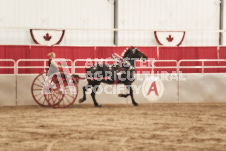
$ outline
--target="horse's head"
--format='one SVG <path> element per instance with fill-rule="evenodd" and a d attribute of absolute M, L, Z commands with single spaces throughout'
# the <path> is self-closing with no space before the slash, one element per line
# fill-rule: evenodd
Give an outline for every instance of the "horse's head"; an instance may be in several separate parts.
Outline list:
<path fill-rule="evenodd" d="M 140 51 L 136 48 L 134 47 L 130 47 L 132 48 L 127 48 L 122 56 L 123 56 L 123 60 L 129 61 L 132 66 L 135 67 L 136 61 L 137 60 L 141 60 L 145 61 L 147 58 L 147 56 L 145 55 Z"/>
<path fill-rule="evenodd" d="M 123 57 L 124 58 L 128 58 L 139 59 L 145 61 L 147 58 L 147 56 L 145 55 L 140 51 L 136 48 L 134 47 L 130 47 L 132 48 L 128 48 Z"/>

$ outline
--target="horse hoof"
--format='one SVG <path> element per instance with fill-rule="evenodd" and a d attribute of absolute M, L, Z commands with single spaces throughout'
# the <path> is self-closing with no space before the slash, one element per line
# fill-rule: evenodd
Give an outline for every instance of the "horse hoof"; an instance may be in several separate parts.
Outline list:
<path fill-rule="evenodd" d="M 139 106 L 140 105 L 136 103 L 132 104 L 135 106 Z"/>
<path fill-rule="evenodd" d="M 82 97 L 80 100 L 79 98 L 79 103 L 81 103 L 85 101 Z"/>
<path fill-rule="evenodd" d="M 102 106 L 98 104 L 96 105 L 94 106 L 96 107 L 102 107 Z"/>
<path fill-rule="evenodd" d="M 118 97 L 123 97 L 125 95 L 123 94 L 118 94 Z"/>

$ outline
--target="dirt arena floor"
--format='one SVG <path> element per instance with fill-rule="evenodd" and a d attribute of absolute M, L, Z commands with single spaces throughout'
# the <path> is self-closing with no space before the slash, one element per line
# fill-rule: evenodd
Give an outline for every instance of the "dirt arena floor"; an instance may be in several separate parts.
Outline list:
<path fill-rule="evenodd" d="M 77 104 L 70 108 L 66 109 L 43 108 L 38 106 L 0 107 L 0 150 L 10 150 L 21 151 L 26 150 L 55 151 L 70 150 L 95 151 L 100 150 L 104 151 L 113 150 L 123 151 L 154 150 L 177 150 L 181 151 L 192 150 L 207 150 L 211 151 L 218 150 L 226 150 L 226 104 L 142 104 L 138 107 L 134 107 L 130 104 L 116 105 L 105 105 L 101 108 L 95 108 L 90 104 Z"/>

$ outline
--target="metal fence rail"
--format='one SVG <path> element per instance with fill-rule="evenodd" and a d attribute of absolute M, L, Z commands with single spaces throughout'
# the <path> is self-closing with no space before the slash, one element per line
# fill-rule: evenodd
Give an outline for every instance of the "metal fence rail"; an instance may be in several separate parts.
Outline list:
<path fill-rule="evenodd" d="M 15 60 L 11 59 L 0 59 L 0 62 L 13 62 L 13 66 L 0 66 L 0 69 L 14 69 L 14 75 L 16 73 L 16 69 Z"/>
<path fill-rule="evenodd" d="M 155 60 L 151 59 L 153 60 L 147 60 L 144 62 L 151 62 L 151 67 L 139 66 L 135 68 L 138 69 L 151 69 L 151 72 L 154 72 L 154 69 L 173 69 L 171 68 L 176 69 L 177 69 L 177 61 L 175 60 Z M 157 66 L 154 64 L 159 62 L 171 63 L 175 63 L 175 66 Z M 136 61 L 138 62 L 142 62 L 144 61 L 138 60 Z"/>
<path fill-rule="evenodd" d="M 206 62 L 218 62 L 218 63 L 222 62 L 226 62 L 226 59 L 204 59 L 186 60 L 182 60 L 178 61 L 174 60 L 155 60 L 151 59 L 153 60 L 146 60 L 146 64 L 148 62 L 150 66 L 138 66 L 135 68 L 140 69 L 150 69 L 151 73 L 154 73 L 155 68 L 156 69 L 175 69 L 176 73 L 178 77 L 177 84 L 177 92 L 178 102 L 179 104 L 180 88 L 180 81 L 179 77 L 181 73 L 181 69 L 202 69 L 201 73 L 205 73 L 205 69 L 216 68 L 226 68 L 226 66 L 220 66 L 222 65 L 217 66 L 213 66 L 205 65 Z M 1 62 L 13 62 L 13 66 L 0 66 L 0 69 L 14 69 L 14 74 L 17 75 L 19 74 L 19 69 L 41 69 L 45 70 L 48 67 L 46 63 L 49 59 L 19 59 L 19 60 L 15 62 L 15 60 L 11 59 L 0 59 Z M 67 66 L 71 71 L 72 74 L 75 74 L 77 70 L 75 69 L 83 69 L 87 66 L 83 65 L 77 65 L 77 63 L 82 62 L 86 62 L 86 61 L 99 63 L 106 62 L 115 62 L 115 60 L 113 59 L 77 59 L 73 61 L 69 59 L 64 59 L 68 62 L 70 62 L 70 66 Z M 41 67 L 40 65 L 34 66 L 20 66 L 21 62 L 42 62 L 43 64 Z M 202 64 L 197 66 L 191 65 L 181 65 L 181 64 L 187 62 L 199 62 Z M 172 67 L 168 65 L 160 66 L 156 66 L 156 63 L 173 63 Z M 139 60 L 137 62 L 142 62 L 144 61 Z M 144 74 L 148 74 L 146 73 L 144 72 Z M 143 73 L 139 73 L 137 74 L 141 74 Z"/>
<path fill-rule="evenodd" d="M 105 63 L 110 62 L 117 62 L 113 59 L 77 59 L 75 60 L 74 60 L 73 64 L 74 68 L 74 72 L 72 73 L 76 73 L 76 69 L 83 69 L 87 67 L 90 67 L 85 65 L 79 65 L 81 66 L 75 64 L 79 62 L 85 62 L 83 61 L 89 62 L 93 62 L 100 63 L 107 62 Z"/>
<path fill-rule="evenodd" d="M 217 66 L 215 65 L 213 66 L 205 65 L 206 62 L 226 62 L 226 59 L 194 59 L 192 60 L 182 60 L 178 61 L 174 60 L 147 60 L 144 62 L 151 62 L 147 65 L 151 65 L 149 66 L 146 65 L 142 66 L 137 66 L 136 69 L 150 69 L 151 73 L 152 72 L 156 69 L 176 69 L 177 74 L 178 73 L 182 70 L 180 69 L 202 69 L 202 72 L 200 73 L 205 73 L 205 69 L 222 68 L 226 68 L 226 65 L 221 65 Z M 45 71 L 46 67 L 47 69 L 48 67 L 47 63 L 48 59 L 20 59 L 16 61 L 12 59 L 0 59 L 0 62 L 11 62 L 14 64 L 11 66 L 6 66 L 2 65 L 1 64 L 0 69 L 14 69 L 14 74 L 19 74 L 19 69 L 42 69 Z M 76 65 L 80 62 L 84 62 L 86 61 L 98 63 L 111 62 L 115 62 L 115 60 L 113 59 L 77 59 L 73 61 L 69 59 L 64 59 L 68 62 L 70 62 L 70 66 L 66 66 L 70 69 L 72 74 L 78 73 L 76 71 L 76 69 L 83 69 L 87 67 L 84 63 L 84 65 Z M 42 62 L 43 64 L 44 65 L 34 66 L 20 66 L 21 62 Z M 181 65 L 182 63 L 186 63 L 184 62 L 201 62 L 201 65 Z M 156 67 L 156 63 L 173 63 L 176 65 L 169 66 L 171 65 L 157 66 Z M 139 60 L 136 62 L 140 62 L 140 63 L 144 61 Z"/>
<path fill-rule="evenodd" d="M 44 72 L 46 68 L 49 68 L 49 66 L 45 63 L 49 60 L 47 59 L 20 59 L 16 62 L 15 66 L 16 70 L 15 74 L 19 74 L 19 71 L 17 70 L 22 69 L 35 69 L 33 68 L 38 69 L 43 69 Z M 43 62 L 43 66 L 21 66 L 18 64 L 22 62 Z M 70 62 L 71 66 L 68 66 L 68 68 L 72 70 L 72 73 L 74 73 L 73 70 L 74 68 L 72 60 L 68 59 L 55 59 L 58 61 L 63 61 L 67 60 L 65 61 Z"/>
<path fill-rule="evenodd" d="M 180 69 L 200 69 L 200 68 L 202 69 L 202 73 L 206 73 L 204 71 L 204 69 L 210 68 L 208 69 L 219 68 L 226 68 L 226 66 L 205 66 L 205 62 L 219 62 L 217 63 L 222 62 L 226 62 L 226 59 L 197 59 L 193 60 L 182 60 L 178 61 L 177 66 L 177 71 L 179 74 Z M 200 66 L 180 66 L 182 65 L 180 64 L 184 62 L 201 62 L 202 65 Z"/>

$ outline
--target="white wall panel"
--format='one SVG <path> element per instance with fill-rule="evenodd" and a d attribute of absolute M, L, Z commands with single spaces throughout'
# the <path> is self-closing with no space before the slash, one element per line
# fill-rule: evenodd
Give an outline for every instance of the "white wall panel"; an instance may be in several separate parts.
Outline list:
<path fill-rule="evenodd" d="M 220 103 L 226 102 L 225 99 L 226 95 L 225 90 L 226 87 L 225 74 L 219 74 L 221 73 L 214 74 L 210 74 L 207 73 L 203 74 L 184 74 L 183 76 L 186 80 L 184 81 L 180 81 L 179 88 L 179 99 L 181 103 L 217 103 L 222 102 Z"/>
<path fill-rule="evenodd" d="M 15 106 L 17 101 L 16 100 L 16 76 L 12 74 L 8 74 L 8 75 L 1 74 L 0 77 L 0 85 L 1 83 L 0 92 L 0 106 Z"/>
<path fill-rule="evenodd" d="M 224 0 L 223 1 L 223 28 L 225 32 L 226 30 L 226 1 Z M 226 34 L 224 31 L 223 36 L 223 45 L 226 45 Z"/>
<path fill-rule="evenodd" d="M 118 0 L 119 11 L 118 24 L 119 28 L 145 29 L 166 30 L 189 30 L 186 34 L 185 39 L 182 45 L 218 45 L 219 39 L 219 33 L 215 32 L 194 32 L 194 30 L 219 30 L 219 4 L 218 0 Z M 154 39 L 153 31 L 151 32 L 126 32 L 122 31 L 124 32 L 119 32 L 119 45 L 155 45 L 157 44 Z"/>
<path fill-rule="evenodd" d="M 118 0 L 118 18 L 117 22 L 119 30 L 120 29 L 148 29 L 152 28 L 151 23 L 152 25 L 152 20 L 151 15 L 152 11 L 150 6 L 152 1 L 150 0 Z M 151 31 L 119 31 L 118 36 L 118 44 L 121 45 L 151 45 L 155 44 L 153 40 L 151 35 L 154 33 Z"/>
<path fill-rule="evenodd" d="M 60 29 L 69 28 L 105 28 L 110 29 L 114 28 L 114 6 L 112 2 L 107 0 L 37 0 L 0 0 L 0 26 L 10 27 L 41 28 L 62 28 Z M 75 30 L 74 32 L 66 31 L 65 36 L 62 45 L 113 45 L 113 31 L 98 32 L 94 31 L 81 31 Z M 29 30 L 18 30 L 18 32 L 11 30 L 0 30 L 0 37 L 3 41 L 0 41 L 0 44 L 31 44 L 29 38 Z M 14 35 L 10 39 L 10 41 L 4 39 L 8 35 Z M 23 39 L 21 42 L 21 38 Z"/>
<path fill-rule="evenodd" d="M 226 103 L 225 99 L 226 95 L 225 91 L 226 85 L 226 74 L 210 74 L 206 73 L 204 74 L 183 74 L 183 78 L 187 80 L 180 81 L 179 86 L 179 102 L 182 103 Z M 18 74 L 16 82 L 15 75 L 1 75 L 0 82 L 5 87 L 0 87 L 0 106 L 30 105 L 37 105 L 33 98 L 31 94 L 31 88 L 32 82 L 37 75 L 29 75 Z M 178 89 L 176 80 L 163 80 L 164 90 L 163 96 L 157 101 L 152 103 L 178 103 Z M 131 98 L 122 98 L 118 97 L 118 94 L 108 94 L 102 91 L 102 93 L 96 95 L 97 101 L 101 104 L 119 104 L 124 103 L 131 104 Z M 136 79 L 132 86 L 138 86 L 134 91 L 134 97 L 137 103 L 151 103 L 143 96 L 142 89 L 138 87 L 143 84 L 143 80 L 145 79 L 145 75 L 140 75 L 136 75 Z M 78 86 L 78 90 L 79 90 L 77 99 L 74 104 L 78 104 L 78 99 L 82 97 L 83 93 L 82 91 L 82 87 L 87 84 L 87 80 L 80 80 Z M 83 103 L 93 103 L 91 96 L 87 93 L 87 100 Z M 105 84 L 101 84 L 101 87 L 107 86 Z M 125 86 L 123 92 L 124 90 L 126 94 L 126 88 Z M 117 85 L 116 88 L 123 85 Z M 81 77 L 85 76 L 82 73 Z M 100 92 L 101 88 L 100 89 L 97 91 Z M 113 89 L 108 89 L 109 91 Z M 15 96 L 17 92 L 17 97 Z"/>
<path fill-rule="evenodd" d="M 118 17 L 116 21 L 119 29 L 138 29 L 173 30 L 187 30 L 183 45 L 218 45 L 219 39 L 219 33 L 215 32 L 194 32 L 193 30 L 219 30 L 219 0 L 118 0 Z M 114 5 L 112 0 L 0 0 L 0 27 L 11 27 L 56 28 L 105 28 L 110 29 L 114 28 Z M 113 45 L 114 37 L 113 31 L 89 31 L 67 30 L 61 45 Z M 156 41 L 154 37 L 153 31 L 120 31 L 117 38 L 119 45 L 157 45 Z M 0 29 L 0 44 L 33 44 L 28 29 Z M 225 29 L 226 24 L 225 22 L 224 27 Z"/>

